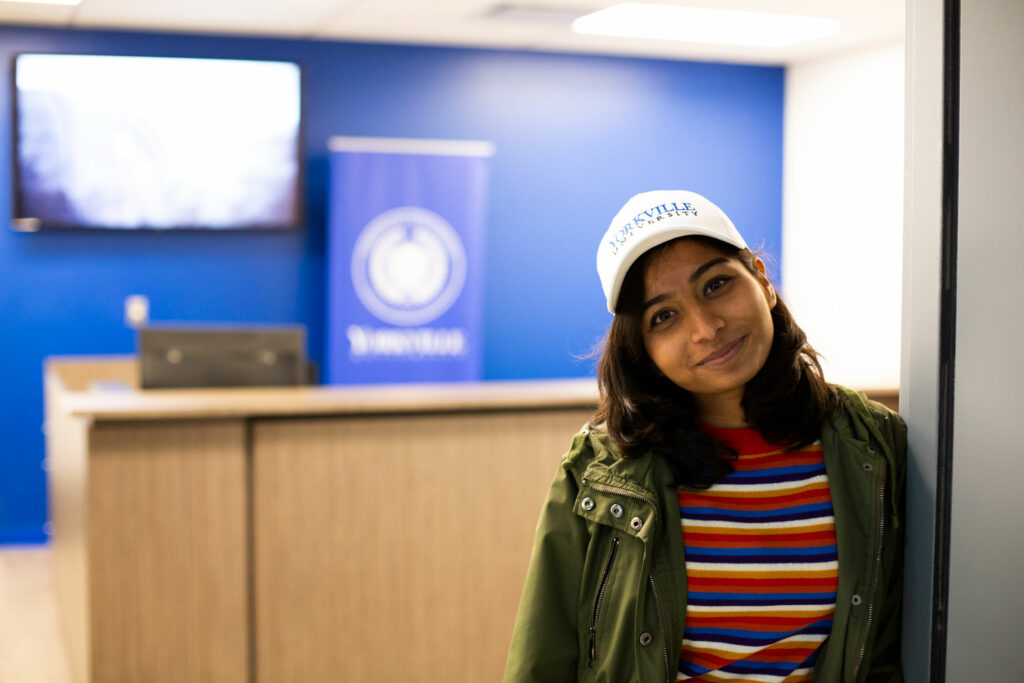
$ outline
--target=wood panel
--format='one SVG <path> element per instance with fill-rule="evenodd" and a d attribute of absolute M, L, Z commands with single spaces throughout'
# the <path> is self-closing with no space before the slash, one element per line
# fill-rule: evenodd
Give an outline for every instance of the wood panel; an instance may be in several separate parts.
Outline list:
<path fill-rule="evenodd" d="M 892 410 L 898 413 L 899 407 L 899 389 L 865 389 L 864 392 L 867 397 L 873 400 L 881 403 Z"/>
<path fill-rule="evenodd" d="M 158 683 L 243 682 L 249 679 L 248 625 L 246 424 L 241 420 L 229 421 L 138 423 L 98 423 L 90 430 L 88 488 L 90 625 L 92 680 Z"/>
<path fill-rule="evenodd" d="M 374 683 L 415 679 L 450 683 L 500 680 L 540 507 L 564 451 L 590 410 L 274 421 L 257 421 L 253 430 L 257 679 L 263 682 L 288 681 Z"/>

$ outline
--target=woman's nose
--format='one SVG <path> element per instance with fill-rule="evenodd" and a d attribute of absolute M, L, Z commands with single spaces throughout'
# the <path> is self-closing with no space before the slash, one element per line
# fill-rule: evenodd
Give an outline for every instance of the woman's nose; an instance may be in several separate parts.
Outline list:
<path fill-rule="evenodd" d="M 717 336 L 717 332 L 723 327 L 724 321 L 712 311 L 704 309 L 698 308 L 689 315 L 689 321 L 691 325 L 691 329 L 692 341 L 697 342 L 709 341 L 713 339 Z"/>

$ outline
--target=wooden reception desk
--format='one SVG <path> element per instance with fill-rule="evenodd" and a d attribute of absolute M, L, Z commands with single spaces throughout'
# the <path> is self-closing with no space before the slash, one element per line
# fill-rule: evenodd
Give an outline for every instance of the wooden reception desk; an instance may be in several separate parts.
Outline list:
<path fill-rule="evenodd" d="M 136 362 L 128 358 L 53 358 L 46 364 L 46 423 L 57 591 L 69 655 L 79 681 L 273 682 L 500 681 L 539 509 L 560 457 L 596 404 L 596 388 L 590 380 L 397 387 L 139 391 Z"/>

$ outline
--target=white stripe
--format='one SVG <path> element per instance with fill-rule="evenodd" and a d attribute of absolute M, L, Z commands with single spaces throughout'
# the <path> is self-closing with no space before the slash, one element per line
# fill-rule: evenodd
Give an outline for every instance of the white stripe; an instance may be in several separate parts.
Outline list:
<path fill-rule="evenodd" d="M 489 157 L 495 155 L 495 145 L 489 141 L 434 139 L 354 137 L 334 136 L 328 139 L 328 146 L 331 151 L 366 152 L 375 153 L 440 155 L 453 156 L 472 156 Z"/>
<path fill-rule="evenodd" d="M 827 634 L 797 634 L 767 645 L 744 645 L 708 640 L 698 640 L 684 639 L 683 646 L 695 651 L 719 650 L 739 654 L 748 654 L 779 645 L 802 644 L 811 644 L 823 642 L 827 638 Z"/>
<path fill-rule="evenodd" d="M 763 683 L 778 683 L 786 679 L 780 675 L 766 674 L 743 674 L 726 672 L 719 670 L 715 670 L 709 673 L 717 678 L 728 679 L 741 679 Z M 678 672 L 676 682 L 689 680 L 692 678 L 680 672 Z M 791 676 L 798 673 L 803 674 L 812 670 L 808 668 L 794 670 L 795 671 L 787 676 Z"/>
<path fill-rule="evenodd" d="M 724 612 L 768 612 L 791 611 L 819 612 L 824 616 L 834 611 L 834 606 L 822 605 L 798 605 L 794 604 L 781 607 L 777 605 L 761 605 L 755 606 L 733 605 L 724 606 L 690 605 L 687 606 L 687 613 L 694 612 L 707 612 L 711 613 Z"/>
<path fill-rule="evenodd" d="M 817 483 L 828 483 L 827 475 L 821 474 L 803 479 L 771 483 L 762 483 L 740 484 L 735 483 L 723 484 L 716 484 L 707 491 L 712 493 L 719 492 L 739 492 L 768 491 L 779 492 L 788 489 L 793 489 Z M 698 490 L 691 493 L 700 493 Z"/>
<path fill-rule="evenodd" d="M 755 572 L 807 571 L 834 570 L 838 568 L 837 561 L 823 562 L 795 563 L 714 563 L 692 562 L 686 561 L 687 571 L 732 571 Z"/>
<path fill-rule="evenodd" d="M 681 518 L 681 522 L 689 527 L 713 527 L 739 529 L 749 529 L 753 531 L 766 528 L 776 528 L 797 529 L 817 525 L 834 523 L 834 515 L 828 515 L 814 518 L 795 520 L 770 522 L 744 522 L 709 520 L 701 520 Z"/>

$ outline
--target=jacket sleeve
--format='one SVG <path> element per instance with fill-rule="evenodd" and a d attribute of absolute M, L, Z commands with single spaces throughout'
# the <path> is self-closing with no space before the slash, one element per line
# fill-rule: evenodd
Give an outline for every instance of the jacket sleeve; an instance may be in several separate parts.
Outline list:
<path fill-rule="evenodd" d="M 883 432 L 894 455 L 889 482 L 896 522 L 889 527 L 890 536 L 884 557 L 885 567 L 885 592 L 879 615 L 878 630 L 872 650 L 872 657 L 867 679 L 869 683 L 902 683 L 903 679 L 900 661 L 901 645 L 905 527 L 906 434 L 906 428 L 901 418 L 894 413 L 888 412 L 888 430 Z"/>
<path fill-rule="evenodd" d="M 559 470 L 551 487 L 538 523 L 531 559 L 514 629 L 504 679 L 505 683 L 563 683 L 577 680 L 579 641 L 577 623 L 577 605 L 588 539 L 586 522 L 572 510 L 579 487 L 564 465 Z"/>

